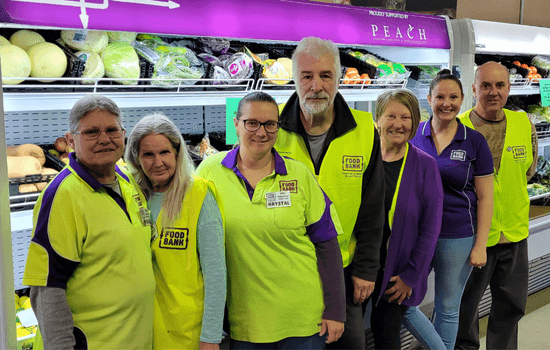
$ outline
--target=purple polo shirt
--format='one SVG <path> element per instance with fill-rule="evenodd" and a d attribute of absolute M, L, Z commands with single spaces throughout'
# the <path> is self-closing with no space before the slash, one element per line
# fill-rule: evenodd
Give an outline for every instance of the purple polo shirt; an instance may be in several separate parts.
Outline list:
<path fill-rule="evenodd" d="M 458 120 L 458 129 L 451 143 L 438 155 L 431 133 L 430 125 L 432 118 L 426 122 L 420 123 L 416 134 L 411 143 L 433 157 L 437 162 L 442 181 L 444 193 L 443 215 L 440 238 L 462 238 L 474 235 L 477 231 L 477 197 L 475 191 L 474 177 L 480 177 L 493 174 L 493 159 L 486 140 L 482 134 L 464 125 Z"/>

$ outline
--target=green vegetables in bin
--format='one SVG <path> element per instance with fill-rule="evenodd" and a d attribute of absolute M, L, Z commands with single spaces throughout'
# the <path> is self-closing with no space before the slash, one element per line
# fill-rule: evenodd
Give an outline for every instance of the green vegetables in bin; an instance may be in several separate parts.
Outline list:
<path fill-rule="evenodd" d="M 203 77 L 204 73 L 202 62 L 198 59 L 193 51 L 184 46 L 179 46 L 177 44 L 168 44 L 162 41 L 162 39 L 156 36 L 139 34 L 137 40 L 133 45 L 139 55 L 149 62 L 154 65 L 154 72 L 152 78 L 155 79 L 154 84 L 164 86 L 179 85 L 178 81 L 167 79 L 199 79 Z M 182 82 L 184 84 L 191 85 L 197 82 L 190 80 Z"/>
<path fill-rule="evenodd" d="M 140 70 L 139 59 L 135 50 L 128 42 L 115 42 L 108 45 L 106 49 L 101 54 L 101 58 L 104 64 L 106 76 L 112 78 L 119 78 L 138 79 L 140 76 Z M 136 84 L 138 80 L 120 80 L 119 83 L 129 85 Z"/>
<path fill-rule="evenodd" d="M 189 66 L 189 62 L 185 56 L 181 54 L 169 53 L 165 53 L 160 55 L 158 60 L 154 67 L 153 79 L 155 79 L 155 84 L 162 85 L 179 85 L 178 81 L 170 80 L 166 80 L 166 78 L 195 79 L 200 79 L 204 73 L 197 68 Z M 184 81 L 183 84 L 194 84 L 194 81 Z"/>
<path fill-rule="evenodd" d="M 531 197 L 543 194 L 550 192 L 550 188 L 544 185 L 535 183 L 536 184 L 528 184 L 527 186 L 527 190 L 529 197 Z"/>
<path fill-rule="evenodd" d="M 131 43 L 135 41 L 136 39 L 137 33 L 131 32 L 108 31 L 107 34 L 109 38 L 109 42 L 126 42 Z"/>

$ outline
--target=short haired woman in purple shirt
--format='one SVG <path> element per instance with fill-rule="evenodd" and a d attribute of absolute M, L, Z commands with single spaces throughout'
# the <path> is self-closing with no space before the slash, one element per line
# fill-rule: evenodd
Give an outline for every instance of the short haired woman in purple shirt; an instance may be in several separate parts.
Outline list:
<path fill-rule="evenodd" d="M 444 200 L 442 226 L 432 263 L 435 273 L 435 304 L 433 325 L 417 307 L 410 307 L 405 316 L 404 323 L 414 336 L 429 349 L 454 349 L 458 326 L 460 302 L 465 285 L 473 267 L 482 268 L 486 262 L 486 247 L 493 211 L 493 159 L 485 138 L 478 132 L 462 124 L 457 117 L 464 98 L 462 84 L 458 78 L 446 69 L 439 72 L 430 85 L 428 100 L 434 115 L 427 121 L 420 124 L 412 143 L 436 159 L 442 180 L 444 192 Z"/>
<path fill-rule="evenodd" d="M 371 314 L 371 323 L 376 349 L 401 349 L 400 332 L 403 318 L 409 306 L 419 305 L 426 295 L 428 274 L 441 226 L 443 190 L 436 161 L 430 156 L 411 144 L 409 140 L 413 138 L 420 122 L 420 110 L 418 100 L 413 93 L 405 89 L 397 89 L 384 92 L 377 98 L 375 116 L 380 137 L 385 181 L 385 209 L 386 219 L 384 224 L 383 239 L 380 250 L 380 265 L 373 295 L 373 306 Z"/>

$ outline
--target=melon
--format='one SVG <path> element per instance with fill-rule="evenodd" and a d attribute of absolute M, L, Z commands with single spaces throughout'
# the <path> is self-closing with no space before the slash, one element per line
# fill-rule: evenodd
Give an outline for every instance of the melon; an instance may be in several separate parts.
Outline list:
<path fill-rule="evenodd" d="M 27 50 L 31 63 L 31 71 L 30 76 L 35 77 L 58 78 L 63 76 L 67 67 L 67 59 L 64 52 L 56 44 L 44 42 L 42 43 L 38 43 L 32 46 Z M 40 80 L 43 82 L 51 82 L 55 80 Z"/>
<path fill-rule="evenodd" d="M 0 45 L 10 45 L 9 39 L 8 41 L 5 37 L 1 36 L 0 37 Z"/>
<path fill-rule="evenodd" d="M 109 38 L 106 32 L 100 31 L 92 31 L 94 30 L 87 31 L 86 36 L 83 41 L 82 35 L 75 30 L 61 30 L 61 36 L 62 40 L 70 47 L 75 50 L 80 51 L 90 51 L 94 52 L 99 53 L 103 52 L 107 46 L 109 42 Z M 78 38 L 78 40 L 74 39 Z"/>
<path fill-rule="evenodd" d="M 30 47 L 36 43 L 45 42 L 45 40 L 39 33 L 29 30 L 19 30 L 12 35 L 9 40 L 11 44 L 19 47 L 26 51 Z"/>
<path fill-rule="evenodd" d="M 31 71 L 31 62 L 29 57 L 25 51 L 17 46 L 13 45 L 0 45 L 0 55 L 2 75 L 2 83 L 8 85 L 21 83 L 24 79 L 3 79 L 6 77 L 17 77 L 24 78 L 28 77 Z"/>

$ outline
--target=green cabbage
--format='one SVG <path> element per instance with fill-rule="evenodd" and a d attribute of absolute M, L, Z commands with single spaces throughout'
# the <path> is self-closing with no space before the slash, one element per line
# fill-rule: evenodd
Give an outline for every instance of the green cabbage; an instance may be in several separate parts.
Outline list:
<path fill-rule="evenodd" d="M 109 38 L 109 42 L 126 42 L 131 43 L 135 41 L 137 34 L 138 33 L 128 32 L 108 31 L 107 34 Z"/>
<path fill-rule="evenodd" d="M 128 42 L 116 42 L 108 45 L 107 47 L 101 55 L 101 58 L 105 66 L 106 77 L 119 78 L 138 79 L 140 76 L 140 70 L 139 59 L 135 50 Z M 133 80 L 127 80 L 125 81 L 116 81 L 126 85 L 137 84 L 137 81 Z"/>
<path fill-rule="evenodd" d="M 100 31 L 87 31 L 85 38 L 83 39 L 82 35 L 75 30 L 61 30 L 61 37 L 66 44 L 75 50 L 80 51 L 82 50 L 95 52 L 100 54 L 107 46 L 109 41 L 108 36 L 106 32 Z"/>

